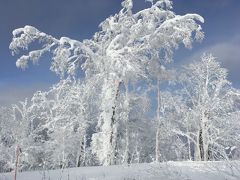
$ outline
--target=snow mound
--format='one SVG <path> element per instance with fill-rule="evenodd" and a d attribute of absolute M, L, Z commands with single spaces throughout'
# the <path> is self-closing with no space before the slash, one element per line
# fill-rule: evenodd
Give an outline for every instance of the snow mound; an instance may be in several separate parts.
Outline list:
<path fill-rule="evenodd" d="M 17 180 L 227 180 L 235 180 L 240 179 L 240 161 L 235 161 L 233 162 L 170 162 L 162 163 L 140 164 L 135 164 L 128 166 L 118 166 L 86 167 L 67 169 L 60 170 L 44 171 L 24 172 L 18 174 Z M 5 174 L 0 174 L 0 180 L 13 180 L 13 174 L 9 173 Z"/>

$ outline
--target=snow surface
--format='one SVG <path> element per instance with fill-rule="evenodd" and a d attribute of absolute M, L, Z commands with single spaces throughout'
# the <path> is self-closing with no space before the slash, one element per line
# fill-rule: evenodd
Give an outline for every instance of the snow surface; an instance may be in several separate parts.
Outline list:
<path fill-rule="evenodd" d="M 118 166 L 86 167 L 67 169 L 62 170 L 44 171 L 23 172 L 18 174 L 17 180 L 239 180 L 240 178 L 240 161 L 230 162 L 232 163 L 218 162 L 170 162 L 162 163 L 140 164 L 135 164 L 128 166 Z M 0 180 L 13 180 L 13 173 L 7 173 L 5 174 L 0 174 Z"/>

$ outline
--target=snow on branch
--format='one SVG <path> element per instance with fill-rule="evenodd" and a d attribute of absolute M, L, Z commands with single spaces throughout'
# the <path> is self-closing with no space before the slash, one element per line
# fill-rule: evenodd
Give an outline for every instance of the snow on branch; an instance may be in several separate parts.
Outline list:
<path fill-rule="evenodd" d="M 32 43 L 37 41 L 41 46 L 39 49 L 30 51 L 28 54 L 20 56 L 16 63 L 16 66 L 25 70 L 28 66 L 29 61 L 32 61 L 35 65 L 43 55 L 49 52 L 53 54 L 53 60 L 52 65 L 50 69 L 55 72 L 62 77 L 64 77 L 66 73 L 72 75 L 76 74 L 76 69 L 81 68 L 81 61 L 84 61 L 92 55 L 92 49 L 88 48 L 82 43 L 76 40 L 71 39 L 66 37 L 61 37 L 59 40 L 51 36 L 46 34 L 31 26 L 25 26 L 24 28 L 20 28 L 13 31 L 13 38 L 11 43 L 9 47 L 13 55 L 19 54 L 20 49 L 28 50 Z"/>

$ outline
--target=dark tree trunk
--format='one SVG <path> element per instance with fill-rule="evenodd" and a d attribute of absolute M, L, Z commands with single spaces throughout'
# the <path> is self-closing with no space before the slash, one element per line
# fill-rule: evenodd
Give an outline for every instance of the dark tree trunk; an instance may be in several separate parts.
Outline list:
<path fill-rule="evenodd" d="M 78 157 L 77 167 L 85 166 L 86 164 L 85 160 L 86 146 L 86 138 L 84 137 L 81 143 L 80 150 L 80 155 Z"/>
<path fill-rule="evenodd" d="M 14 179 L 15 180 L 17 179 L 17 175 L 19 163 L 19 157 L 21 153 L 22 152 L 20 146 L 19 148 L 19 144 L 16 149 L 16 159 L 15 166 Z"/>
<path fill-rule="evenodd" d="M 117 86 L 116 95 L 115 93 L 114 103 L 112 109 L 111 124 L 111 128 L 110 143 L 112 147 L 114 156 L 113 155 L 113 159 L 111 159 L 110 165 L 112 165 L 116 164 L 116 158 L 118 154 L 116 149 L 117 147 L 117 145 L 113 138 L 114 138 L 114 127 L 116 124 L 116 113 L 117 103 L 117 99 L 119 95 L 121 82 L 119 82 Z"/>
<path fill-rule="evenodd" d="M 204 149 L 203 140 L 202 133 L 202 129 L 200 129 L 199 134 L 199 143 L 200 157 L 203 162 L 204 159 Z"/>

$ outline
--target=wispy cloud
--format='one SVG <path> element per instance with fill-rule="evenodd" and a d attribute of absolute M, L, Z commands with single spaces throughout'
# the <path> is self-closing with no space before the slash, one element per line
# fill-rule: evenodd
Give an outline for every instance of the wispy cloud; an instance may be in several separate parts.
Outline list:
<path fill-rule="evenodd" d="M 202 4 L 203 6 L 207 8 L 207 7 L 210 8 L 225 8 L 226 6 L 231 4 L 232 2 L 233 4 L 233 0 L 211 0 L 211 3 L 208 2 L 210 1 L 204 1 Z"/>
<path fill-rule="evenodd" d="M 240 67 L 240 35 L 232 38 L 227 41 L 221 42 L 207 46 L 201 49 L 189 57 L 184 61 L 183 60 L 184 64 L 187 63 L 191 62 L 191 61 L 200 59 L 201 55 L 204 53 L 211 53 L 216 57 L 217 57 L 224 67 L 228 69 L 229 73 L 229 78 L 234 84 L 235 85 L 240 85 L 240 71 L 239 73 Z"/>
<path fill-rule="evenodd" d="M 25 98 L 31 98 L 34 93 L 35 92 L 41 90 L 43 91 L 48 89 L 51 86 L 48 84 L 43 84 L 37 83 L 39 84 L 34 84 L 26 86 L 21 85 L 11 86 L 12 87 L 7 86 L 7 87 L 2 86 L 2 88 L 0 85 L 0 106 L 8 106 L 12 104 L 17 103 L 17 102 L 25 100 Z"/>

